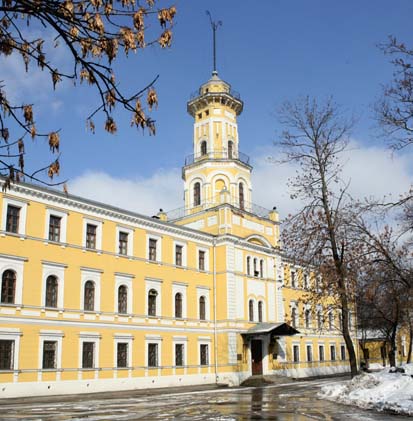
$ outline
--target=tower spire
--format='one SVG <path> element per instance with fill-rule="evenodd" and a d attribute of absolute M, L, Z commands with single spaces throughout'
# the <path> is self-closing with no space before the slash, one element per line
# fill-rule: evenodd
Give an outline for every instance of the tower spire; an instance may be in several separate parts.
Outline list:
<path fill-rule="evenodd" d="M 216 66 L 216 32 L 219 26 L 222 26 L 222 21 L 217 21 L 213 22 L 211 14 L 207 9 L 206 13 L 209 17 L 212 30 L 213 34 L 213 75 L 217 75 L 218 74 Z"/>

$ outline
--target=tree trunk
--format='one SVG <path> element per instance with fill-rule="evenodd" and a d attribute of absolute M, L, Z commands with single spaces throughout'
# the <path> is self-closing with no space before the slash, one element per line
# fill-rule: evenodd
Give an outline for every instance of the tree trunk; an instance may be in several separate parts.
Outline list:
<path fill-rule="evenodd" d="M 349 361 L 351 374 L 351 378 L 355 377 L 358 373 L 357 359 L 353 341 L 352 342 L 349 326 L 349 311 L 347 297 L 343 292 L 340 297 L 341 301 L 342 312 L 343 332 L 342 330 L 343 337 L 345 341 L 349 357 Z"/>
<path fill-rule="evenodd" d="M 410 363 L 411 361 L 412 354 L 413 336 L 413 323 L 409 323 L 409 345 L 408 350 L 406 363 Z"/>
<path fill-rule="evenodd" d="M 397 364 L 396 359 L 397 347 L 396 343 L 397 325 L 394 325 L 392 331 L 390 338 L 390 344 L 389 359 L 389 363 L 391 367 L 396 367 Z"/>

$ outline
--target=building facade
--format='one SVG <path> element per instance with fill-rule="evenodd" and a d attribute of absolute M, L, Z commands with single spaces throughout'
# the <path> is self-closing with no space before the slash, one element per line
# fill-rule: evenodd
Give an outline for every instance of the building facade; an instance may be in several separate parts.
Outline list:
<path fill-rule="evenodd" d="M 0 314 L 0 397 L 89 392 L 211 383 L 237 384 L 253 374 L 279 374 L 299 377 L 348 371 L 347 355 L 339 328 L 339 315 L 331 311 L 325 321 L 321 308 L 313 309 L 303 304 L 302 298 L 314 278 L 306 269 L 294 266 L 284 258 L 279 246 L 279 221 L 276 209 L 269 211 L 252 204 L 251 165 L 248 157 L 240 152 L 237 123 L 243 104 L 238 95 L 214 72 L 211 78 L 188 103 L 188 111 L 194 119 L 193 154 L 186 158 L 182 173 L 186 200 L 182 209 L 149 217 L 100 203 L 26 183 L 17 184 L 1 194 L 0 261 L 1 291 Z"/>

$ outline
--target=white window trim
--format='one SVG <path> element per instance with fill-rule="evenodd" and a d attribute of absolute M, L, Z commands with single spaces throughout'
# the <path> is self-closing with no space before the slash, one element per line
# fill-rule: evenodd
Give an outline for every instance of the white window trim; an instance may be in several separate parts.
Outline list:
<path fill-rule="evenodd" d="M 24 262 L 21 258 L 10 256 L 4 257 L 6 256 L 0 256 L 0 286 L 2 282 L 2 277 L 3 273 L 7 270 L 11 270 L 15 272 L 16 276 L 15 297 L 15 301 L 14 305 L 22 305 L 23 280 L 24 266 Z"/>
<path fill-rule="evenodd" d="M 210 319 L 210 289 L 207 287 L 197 286 L 197 312 L 196 319 L 199 319 L 200 311 L 199 300 L 201 296 L 205 296 L 205 321 L 209 321 Z"/>
<path fill-rule="evenodd" d="M 173 252 L 172 259 L 173 265 L 175 265 L 177 267 L 187 267 L 187 244 L 184 242 L 177 241 L 173 241 Z M 176 253 L 175 255 L 176 250 L 176 246 L 181 246 L 182 248 L 182 265 L 180 266 L 176 264 Z"/>
<path fill-rule="evenodd" d="M 205 367 L 209 367 L 211 364 L 211 351 L 212 349 L 211 344 L 212 342 L 210 338 L 198 338 L 198 364 L 200 368 Z M 207 354 L 208 360 L 206 365 L 201 365 L 201 345 L 208 345 L 208 356 Z"/>
<path fill-rule="evenodd" d="M 182 368 L 188 365 L 187 362 L 187 348 L 188 338 L 186 337 L 173 337 L 172 361 L 171 365 L 175 368 Z M 176 366 L 175 361 L 176 363 L 176 350 L 175 345 L 183 345 L 183 366 Z"/>
<path fill-rule="evenodd" d="M 292 341 L 291 351 L 292 349 L 292 354 L 291 359 L 294 364 L 294 347 L 297 346 L 298 348 L 298 362 L 301 362 L 301 357 L 300 342 L 296 341 L 294 341 L 293 343 Z"/>
<path fill-rule="evenodd" d="M 11 370 L 18 370 L 19 366 L 20 339 L 22 335 L 20 329 L 12 328 L 7 328 L 1 327 L 0 332 L 0 340 L 10 340 L 14 341 L 12 352 L 12 366 Z"/>
<path fill-rule="evenodd" d="M 148 294 L 151 289 L 153 289 L 157 291 L 156 303 L 156 314 L 155 316 L 159 317 L 162 315 L 162 280 L 152 279 L 145 279 L 145 313 L 148 317 L 149 313 L 148 308 Z M 150 317 L 154 317 L 154 316 L 150 316 Z"/>
<path fill-rule="evenodd" d="M 313 362 L 315 361 L 314 357 L 314 353 L 313 344 L 311 343 L 306 343 L 305 346 L 305 352 L 306 362 Z M 310 360 L 308 360 L 307 346 L 311 348 L 311 355 L 312 359 Z"/>
<path fill-rule="evenodd" d="M 208 272 L 209 270 L 209 250 L 206 248 L 201 247 L 197 247 L 196 256 L 197 261 L 196 264 L 197 269 L 202 272 Z M 203 251 L 205 254 L 205 261 L 204 266 L 205 266 L 204 270 L 201 270 L 199 267 L 199 251 Z"/>
<path fill-rule="evenodd" d="M 115 275 L 115 282 L 114 305 L 114 312 L 118 314 L 118 290 L 121 285 L 125 285 L 127 288 L 127 310 L 126 314 L 120 314 L 121 316 L 133 313 L 132 305 L 133 301 L 133 298 L 132 279 L 129 277 L 117 275 Z"/>
<path fill-rule="evenodd" d="M 38 366 L 40 370 L 57 370 L 62 368 L 62 341 L 64 334 L 62 331 L 42 330 L 40 332 L 40 340 L 39 353 Z M 44 342 L 47 341 L 53 341 L 57 342 L 57 348 L 55 357 L 56 359 L 56 367 L 53 369 L 43 369 L 43 358 Z"/>
<path fill-rule="evenodd" d="M 114 369 L 129 369 L 133 366 L 132 362 L 132 358 L 133 352 L 132 354 L 133 335 L 127 334 L 116 334 L 115 332 L 114 337 L 114 358 L 113 365 Z M 127 360 L 127 366 L 125 367 L 117 367 L 118 349 L 118 343 L 127 343 L 128 345 Z"/>
<path fill-rule="evenodd" d="M 46 215 L 45 230 L 44 237 L 46 241 L 52 241 L 50 240 L 49 239 L 49 232 L 50 216 L 56 216 L 61 218 L 59 243 L 66 243 L 67 233 L 67 213 L 59 211 L 52 209 L 46 209 Z"/>
<path fill-rule="evenodd" d="M 99 368 L 99 348 L 101 336 L 99 333 L 91 332 L 80 332 L 79 337 L 79 369 L 84 370 L 90 370 L 94 369 Z M 83 342 L 94 342 L 94 351 L 93 368 L 82 368 L 83 358 Z"/>
<path fill-rule="evenodd" d="M 182 319 L 188 318 L 187 317 L 187 285 L 179 283 L 173 283 L 172 288 L 172 306 L 173 312 L 172 317 L 176 318 L 175 316 L 176 312 L 175 303 L 175 296 L 177 293 L 181 293 L 182 297 Z"/>
<path fill-rule="evenodd" d="M 45 309 L 46 293 L 46 281 L 49 276 L 56 276 L 58 283 L 58 295 L 57 306 L 56 310 L 62 310 L 64 307 L 64 283 L 65 267 L 60 264 L 53 265 L 52 263 L 42 263 L 43 271 L 42 277 L 43 281 L 42 280 L 41 297 L 41 306 Z"/>
<path fill-rule="evenodd" d="M 116 226 L 115 250 L 115 253 L 120 256 L 133 256 L 134 231 L 133 229 L 127 228 L 123 226 Z M 122 254 L 119 253 L 119 236 L 120 232 L 124 232 L 128 234 L 127 253 L 126 255 Z"/>
<path fill-rule="evenodd" d="M 89 249 L 89 248 L 86 250 L 92 250 L 101 251 L 102 249 L 102 232 L 103 222 L 98 220 L 86 218 L 83 218 L 83 229 L 82 246 L 85 250 L 86 248 L 86 234 L 87 230 L 86 229 L 88 224 L 94 225 L 97 227 L 96 230 L 96 249 Z"/>
<path fill-rule="evenodd" d="M 80 309 L 84 312 L 84 290 L 86 282 L 90 280 L 90 281 L 94 282 L 95 287 L 94 306 L 94 310 L 92 311 L 98 312 L 100 311 L 101 291 L 101 274 L 95 271 L 89 271 L 81 269 L 81 280 L 80 303 Z M 90 309 L 85 311 L 91 311 Z"/>
<path fill-rule="evenodd" d="M 330 361 L 338 361 L 337 360 L 337 348 L 336 343 L 332 342 L 330 342 L 329 345 Z M 334 350 L 335 355 L 335 359 L 333 360 L 331 354 L 331 348 L 334 347 L 335 351 Z"/>
<path fill-rule="evenodd" d="M 25 202 L 5 197 L 3 200 L 2 226 L 2 230 L 6 232 L 7 212 L 8 204 L 20 208 L 19 219 L 18 235 L 26 235 L 27 206 L 29 205 Z"/>
<path fill-rule="evenodd" d="M 326 361 L 326 357 L 325 344 L 323 343 L 318 343 L 318 360 L 322 362 L 325 362 Z M 320 347 L 324 348 L 323 349 L 323 360 L 320 359 Z"/>
<path fill-rule="evenodd" d="M 256 305 L 256 313 L 257 311 L 256 317 L 256 321 L 259 322 L 259 302 L 262 302 L 262 322 L 266 322 L 267 321 L 266 314 L 266 303 L 264 298 L 263 297 L 259 297 L 257 300 Z M 255 312 L 255 309 L 254 310 Z"/>
<path fill-rule="evenodd" d="M 162 261 L 162 237 L 159 235 L 154 234 L 150 233 L 151 234 L 146 234 L 146 257 L 147 261 L 152 262 L 157 262 L 161 263 Z M 149 240 L 152 239 L 156 240 L 156 260 L 154 261 L 149 259 Z"/>
<path fill-rule="evenodd" d="M 162 337 L 158 336 L 146 335 L 145 338 L 145 368 L 148 369 L 160 369 L 162 366 Z M 157 358 L 157 366 L 155 367 L 149 367 L 149 363 L 148 359 L 149 355 L 149 344 L 151 344 L 154 343 L 158 345 L 157 348 L 158 353 Z"/>

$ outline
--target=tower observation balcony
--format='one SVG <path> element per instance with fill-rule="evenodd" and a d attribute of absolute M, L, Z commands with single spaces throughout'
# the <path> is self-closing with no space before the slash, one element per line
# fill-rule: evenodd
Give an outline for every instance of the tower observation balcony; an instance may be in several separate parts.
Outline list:
<path fill-rule="evenodd" d="M 242 163 L 250 167 L 251 167 L 250 162 L 250 157 L 243 153 L 238 151 L 222 150 L 212 150 L 214 151 L 209 151 L 205 153 L 201 153 L 188 155 L 185 159 L 185 166 L 191 165 L 195 163 L 202 162 L 207 160 L 222 161 L 237 161 Z"/>

